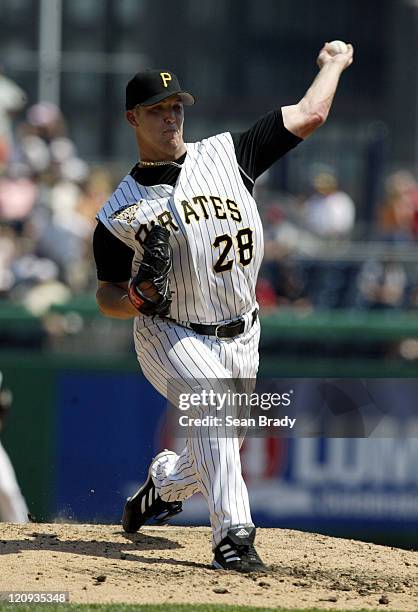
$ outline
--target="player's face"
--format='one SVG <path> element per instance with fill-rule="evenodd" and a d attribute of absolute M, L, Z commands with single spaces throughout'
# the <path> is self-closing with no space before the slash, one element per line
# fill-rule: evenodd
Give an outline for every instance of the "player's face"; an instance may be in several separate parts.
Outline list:
<path fill-rule="evenodd" d="M 182 99 L 178 96 L 172 96 L 153 106 L 142 106 L 138 107 L 134 110 L 137 121 L 137 135 L 142 159 L 148 158 L 152 161 L 171 159 L 178 157 L 183 154 L 184 145 L 183 134 L 184 113 Z"/>

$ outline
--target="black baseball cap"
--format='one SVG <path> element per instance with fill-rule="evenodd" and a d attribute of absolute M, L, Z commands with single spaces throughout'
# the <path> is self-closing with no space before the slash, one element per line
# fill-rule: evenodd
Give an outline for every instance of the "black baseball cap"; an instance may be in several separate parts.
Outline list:
<path fill-rule="evenodd" d="M 155 104 L 175 94 L 180 95 L 185 105 L 194 105 L 195 99 L 191 93 L 184 91 L 181 87 L 176 75 L 170 71 L 161 69 L 163 70 L 147 70 L 139 72 L 129 81 L 126 87 L 126 110 L 132 110 L 136 105 L 149 106 Z"/>

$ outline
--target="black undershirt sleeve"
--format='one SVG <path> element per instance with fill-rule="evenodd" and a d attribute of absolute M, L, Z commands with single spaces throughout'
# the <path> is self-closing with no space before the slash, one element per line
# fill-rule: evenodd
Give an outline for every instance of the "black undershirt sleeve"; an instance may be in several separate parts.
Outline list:
<path fill-rule="evenodd" d="M 93 239 L 93 251 L 96 264 L 98 280 L 117 283 L 128 281 L 131 276 L 131 267 L 134 254 L 134 251 L 123 242 L 115 236 L 99 221 L 94 232 Z"/>
<path fill-rule="evenodd" d="M 302 139 L 293 134 L 285 128 L 281 109 L 267 113 L 261 118 L 248 130 L 244 132 L 231 134 L 234 143 L 237 160 L 240 167 L 254 181 L 276 161 L 301 142 Z"/>

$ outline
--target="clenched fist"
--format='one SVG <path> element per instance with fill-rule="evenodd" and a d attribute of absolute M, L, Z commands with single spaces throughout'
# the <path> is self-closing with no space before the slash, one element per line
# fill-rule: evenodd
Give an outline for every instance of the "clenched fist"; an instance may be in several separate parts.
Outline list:
<path fill-rule="evenodd" d="M 352 45 L 348 43 L 347 46 L 347 51 L 343 53 L 339 53 L 335 54 L 330 46 L 331 45 L 327 41 L 321 49 L 317 58 L 317 64 L 320 69 L 325 65 L 329 63 L 340 65 L 342 71 L 349 67 L 353 61 L 353 56 L 354 50 Z"/>

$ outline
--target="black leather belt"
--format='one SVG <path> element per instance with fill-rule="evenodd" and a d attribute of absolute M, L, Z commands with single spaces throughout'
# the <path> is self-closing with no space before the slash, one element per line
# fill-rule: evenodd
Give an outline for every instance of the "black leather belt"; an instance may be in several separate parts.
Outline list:
<path fill-rule="evenodd" d="M 245 319 L 241 317 L 227 324 L 210 325 L 190 323 L 189 327 L 193 330 L 202 335 L 215 336 L 218 338 L 233 338 L 243 333 L 245 329 Z M 252 314 L 251 328 L 257 319 L 259 309 L 255 308 Z"/>

